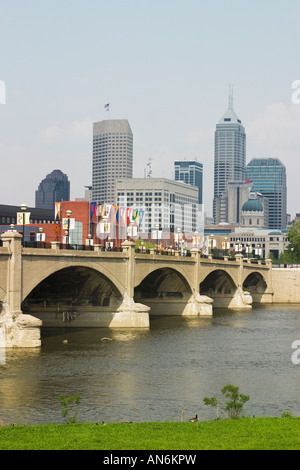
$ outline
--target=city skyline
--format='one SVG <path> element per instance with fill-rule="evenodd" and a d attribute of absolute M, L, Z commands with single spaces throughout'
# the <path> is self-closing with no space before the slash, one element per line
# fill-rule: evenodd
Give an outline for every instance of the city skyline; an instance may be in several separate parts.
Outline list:
<path fill-rule="evenodd" d="M 93 123 L 107 119 L 128 119 L 134 136 L 133 177 L 143 177 L 148 158 L 152 158 L 152 177 L 172 178 L 174 160 L 196 160 L 203 164 L 203 184 L 204 210 L 212 216 L 214 145 L 215 124 L 226 109 L 229 83 L 233 84 L 234 108 L 242 120 L 247 136 L 246 165 L 253 158 L 279 158 L 287 168 L 287 210 L 293 217 L 299 210 L 299 192 L 297 179 L 300 169 L 299 157 L 300 141 L 300 105 L 292 102 L 293 82 L 300 78 L 298 69 L 300 36 L 299 22 L 300 4 L 295 0 L 274 2 L 271 9 L 268 1 L 215 1 L 213 5 L 200 1 L 164 0 L 160 3 L 134 0 L 127 3 L 117 0 L 110 2 L 73 0 L 71 11 L 66 0 L 58 2 L 29 0 L 25 3 L 18 0 L 12 2 L 0 1 L 0 80 L 6 84 L 6 102 L 0 105 L 0 148 L 4 177 L 0 189 L 1 204 L 34 206 L 35 190 L 44 176 L 57 167 L 67 174 L 71 184 L 71 200 L 83 196 L 85 186 L 92 183 L 92 145 Z M 110 102 L 109 114 L 104 106 Z"/>

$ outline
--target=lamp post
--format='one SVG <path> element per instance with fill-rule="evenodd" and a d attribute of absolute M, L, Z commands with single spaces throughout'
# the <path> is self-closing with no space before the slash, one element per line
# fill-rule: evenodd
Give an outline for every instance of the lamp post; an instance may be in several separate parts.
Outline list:
<path fill-rule="evenodd" d="M 107 225 L 108 215 L 104 215 L 102 218 L 103 228 L 103 247 L 100 248 L 102 249 L 100 250 L 105 251 L 105 235 L 107 232 Z M 101 243 L 102 245 L 102 240 Z"/>
<path fill-rule="evenodd" d="M 71 210 L 67 210 L 66 213 L 68 219 L 67 232 L 68 232 L 67 237 L 67 244 L 69 248 L 70 240 L 70 218 L 72 214 L 72 211 Z"/>
<path fill-rule="evenodd" d="M 213 248 L 214 236 L 212 233 L 209 237 L 210 242 L 209 245 L 209 254 L 212 254 Z"/>
<path fill-rule="evenodd" d="M 26 204 L 22 204 L 20 207 L 23 212 L 22 215 L 22 220 L 23 228 L 22 235 L 23 233 L 22 240 L 22 246 L 26 245 L 25 244 L 25 211 L 27 210 L 27 206 Z"/>
<path fill-rule="evenodd" d="M 256 253 L 256 255 L 260 257 L 262 254 L 262 249 L 260 244 L 257 244 Z"/>
<path fill-rule="evenodd" d="M 235 247 L 235 251 L 239 253 L 240 252 L 242 251 L 242 248 L 240 244 L 240 240 L 239 239 L 236 243 Z"/>
<path fill-rule="evenodd" d="M 42 236 L 43 228 L 41 227 L 39 227 L 39 232 L 38 236 L 39 246 L 41 246 Z"/>
<path fill-rule="evenodd" d="M 179 239 L 181 231 L 181 228 L 178 227 L 177 230 L 177 250 L 179 251 L 180 246 Z"/>
<path fill-rule="evenodd" d="M 224 242 L 222 242 L 222 248 L 224 252 L 224 255 L 227 256 L 228 256 L 228 251 L 230 247 L 230 243 L 228 242 L 228 238 L 226 235 L 224 238 Z"/>
<path fill-rule="evenodd" d="M 129 241 L 133 241 L 133 233 L 134 221 L 132 220 L 129 225 L 127 229 L 127 238 Z"/>
<path fill-rule="evenodd" d="M 158 223 L 156 225 L 155 223 L 156 235 L 156 251 L 158 251 L 158 247 L 159 233 L 159 227 L 160 227 Z"/>
<path fill-rule="evenodd" d="M 87 240 L 87 245 L 89 246 L 89 250 L 92 243 L 90 242 L 92 242 L 91 237 L 92 239 L 92 236 L 89 232 Z"/>
<path fill-rule="evenodd" d="M 68 232 L 69 234 L 68 230 L 65 230 L 66 243 L 66 247 L 68 247 Z"/>
<path fill-rule="evenodd" d="M 195 240 L 195 248 L 198 249 L 198 231 L 196 231 L 194 232 Z"/>

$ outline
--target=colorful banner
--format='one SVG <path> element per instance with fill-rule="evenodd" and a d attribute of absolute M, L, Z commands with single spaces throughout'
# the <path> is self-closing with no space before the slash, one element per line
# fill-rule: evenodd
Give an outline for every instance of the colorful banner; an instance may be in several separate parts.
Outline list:
<path fill-rule="evenodd" d="M 61 203 L 59 202 L 55 202 L 55 220 L 60 219 L 61 217 Z"/>
<path fill-rule="evenodd" d="M 63 218 L 63 230 L 68 230 L 68 227 L 70 230 L 74 230 L 75 228 L 75 218 Z M 69 224 L 68 222 L 69 219 Z"/>
<path fill-rule="evenodd" d="M 25 225 L 30 224 L 30 217 L 31 213 L 29 212 L 18 212 L 17 215 L 17 225 Z"/>
<path fill-rule="evenodd" d="M 131 208 L 127 208 L 127 225 L 129 225 L 132 220 L 132 215 L 133 209 Z"/>
<path fill-rule="evenodd" d="M 91 202 L 90 205 L 90 220 L 93 221 L 91 222 L 96 221 L 97 211 L 97 202 Z"/>
<path fill-rule="evenodd" d="M 112 204 L 105 204 L 105 214 L 108 218 L 109 217 L 112 207 L 113 207 Z"/>
<path fill-rule="evenodd" d="M 119 206 L 113 206 L 113 223 L 117 224 L 119 221 Z"/>
<path fill-rule="evenodd" d="M 134 209 L 133 212 L 133 219 L 136 223 L 137 227 L 139 224 L 139 211 L 138 209 Z"/>
<path fill-rule="evenodd" d="M 99 226 L 99 230 L 100 234 L 105 234 L 110 233 L 110 223 L 104 222 L 100 222 Z"/>
<path fill-rule="evenodd" d="M 140 209 L 139 212 L 139 227 L 140 227 L 143 221 L 144 216 L 145 212 L 145 211 Z"/>
<path fill-rule="evenodd" d="M 126 226 L 127 220 L 127 211 L 126 207 L 119 207 L 119 224 L 124 226 L 125 224 Z"/>

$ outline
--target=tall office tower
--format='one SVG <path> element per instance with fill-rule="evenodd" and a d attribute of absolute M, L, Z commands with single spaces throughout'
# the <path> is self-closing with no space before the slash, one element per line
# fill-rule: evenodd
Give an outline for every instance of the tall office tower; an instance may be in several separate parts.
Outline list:
<path fill-rule="evenodd" d="M 54 210 L 55 206 L 55 202 L 67 201 L 70 200 L 70 183 L 66 174 L 65 174 L 60 170 L 54 170 L 43 179 L 39 185 L 38 189 L 35 193 L 35 208 L 49 209 Z"/>
<path fill-rule="evenodd" d="M 214 192 L 213 215 L 216 222 L 216 198 L 221 196 L 227 189 L 227 182 L 245 181 L 246 151 L 246 137 L 245 130 L 240 120 L 233 109 L 232 90 L 229 95 L 229 102 L 227 110 L 216 125 L 215 138 L 214 173 Z"/>
<path fill-rule="evenodd" d="M 92 198 L 94 201 L 103 202 L 111 204 L 115 204 L 115 182 L 117 178 L 132 178 L 133 174 L 133 135 L 128 120 L 106 120 L 94 123 L 93 128 L 93 158 L 92 181 Z"/>
<path fill-rule="evenodd" d="M 276 229 L 282 229 L 286 228 L 287 220 L 287 198 L 286 175 L 286 168 L 278 158 L 253 158 L 248 164 L 246 168 L 246 177 L 253 182 L 253 191 L 259 192 L 269 200 L 269 228 Z"/>
<path fill-rule="evenodd" d="M 174 161 L 175 171 L 175 181 L 180 181 L 190 185 L 198 187 L 198 204 L 202 204 L 203 196 L 203 165 L 196 161 L 182 161 Z"/>

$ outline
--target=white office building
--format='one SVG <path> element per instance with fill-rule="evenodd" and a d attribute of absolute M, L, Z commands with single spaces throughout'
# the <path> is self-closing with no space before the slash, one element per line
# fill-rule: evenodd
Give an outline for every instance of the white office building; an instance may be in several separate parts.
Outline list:
<path fill-rule="evenodd" d="M 145 237 L 154 230 L 159 230 L 164 238 L 168 238 L 169 233 L 180 233 L 190 234 L 203 232 L 204 226 L 202 206 L 198 204 L 198 188 L 176 181 L 163 178 L 129 178 L 116 180 L 116 202 L 118 206 L 122 207 L 132 208 L 139 211 L 140 216 L 139 225 L 139 231 L 140 235 Z"/>

